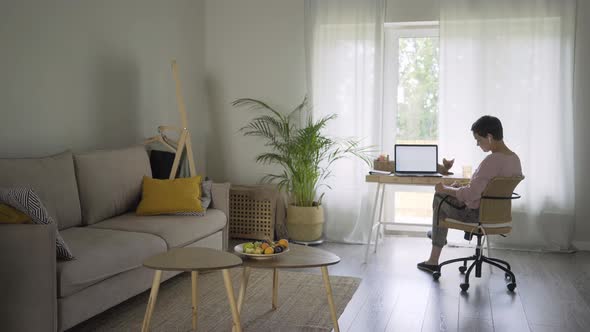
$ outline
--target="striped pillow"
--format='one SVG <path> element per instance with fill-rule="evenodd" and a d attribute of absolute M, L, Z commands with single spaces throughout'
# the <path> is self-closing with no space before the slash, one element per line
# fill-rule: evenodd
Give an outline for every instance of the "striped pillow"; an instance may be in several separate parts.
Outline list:
<path fill-rule="evenodd" d="M 15 188 L 0 188 L 0 202 L 11 206 L 29 216 L 34 224 L 55 224 L 55 222 L 50 216 L 36 193 L 29 188 L 17 187 Z M 61 259 L 68 260 L 75 259 L 69 248 L 60 235 L 56 227 L 56 256 Z"/>

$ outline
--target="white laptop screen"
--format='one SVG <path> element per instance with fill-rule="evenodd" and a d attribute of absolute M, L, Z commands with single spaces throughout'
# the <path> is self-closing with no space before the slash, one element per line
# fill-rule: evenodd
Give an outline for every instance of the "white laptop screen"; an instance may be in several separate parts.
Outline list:
<path fill-rule="evenodd" d="M 437 145 L 395 145 L 395 154 L 394 158 L 395 162 L 395 172 L 427 173 L 430 172 L 434 173 L 437 172 Z"/>

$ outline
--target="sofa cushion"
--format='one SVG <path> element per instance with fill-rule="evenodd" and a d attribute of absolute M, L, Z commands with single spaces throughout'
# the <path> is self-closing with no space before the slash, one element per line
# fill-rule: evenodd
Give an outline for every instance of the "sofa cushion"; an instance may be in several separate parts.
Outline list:
<path fill-rule="evenodd" d="M 214 209 L 209 209 L 205 216 L 172 216 L 168 215 L 150 216 L 137 216 L 133 213 L 129 213 L 116 217 L 108 219 L 93 225 L 91 227 L 95 228 L 119 230 L 147 233 L 159 236 L 167 243 L 168 248 L 181 247 L 211 235 L 221 230 L 225 227 L 227 220 L 226 216 L 222 211 Z"/>
<path fill-rule="evenodd" d="M 126 232 L 85 227 L 74 227 L 62 231 L 61 235 L 76 255 L 76 259 L 71 261 L 58 261 L 57 268 L 58 297 L 65 297 L 117 274 L 142 266 L 144 260 L 153 255 L 167 251 L 166 243 L 159 237 L 144 233 Z"/>
<path fill-rule="evenodd" d="M 202 183 L 201 186 L 201 204 L 202 208 L 206 211 L 210 205 L 212 198 L 212 189 L 213 181 L 206 178 Z"/>
<path fill-rule="evenodd" d="M 33 219 L 26 214 L 16 209 L 9 205 L 2 203 L 0 206 L 0 224 L 20 224 L 31 223 Z"/>
<path fill-rule="evenodd" d="M 90 225 L 105 219 L 122 214 L 135 209 L 140 200 L 143 176 L 151 176 L 151 170 L 147 152 L 142 145 L 129 148 L 113 150 L 102 150 L 74 155 L 82 212 L 82 223 Z"/>
<path fill-rule="evenodd" d="M 60 154 L 48 157 L 40 158 L 6 159 L 0 159 L 0 187 L 25 187 L 33 189 L 39 196 L 49 214 L 57 223 L 59 230 L 81 224 L 81 213 L 73 161 L 71 152 L 67 151 Z"/>
<path fill-rule="evenodd" d="M 34 191 L 28 188 L 17 187 L 15 188 L 0 188 L 0 203 L 5 203 L 15 208 L 29 216 L 34 224 L 48 225 L 56 223 L 49 215 L 44 205 Z M 60 234 L 56 227 L 56 258 L 61 259 L 70 260 L 74 258 L 71 251 L 60 235 Z"/>
<path fill-rule="evenodd" d="M 135 214 L 144 216 L 151 215 L 173 214 L 191 212 L 202 213 L 204 211 L 201 205 L 201 176 L 196 176 L 188 178 L 165 179 L 165 180 L 143 177 L 142 194 L 141 202 L 140 202 Z"/>

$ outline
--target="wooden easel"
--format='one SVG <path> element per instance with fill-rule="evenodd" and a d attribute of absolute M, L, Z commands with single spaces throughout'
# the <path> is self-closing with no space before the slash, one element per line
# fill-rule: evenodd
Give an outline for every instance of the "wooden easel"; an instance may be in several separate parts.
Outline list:
<path fill-rule="evenodd" d="M 189 131 L 185 105 L 182 95 L 181 86 L 178 74 L 177 64 L 175 60 L 172 60 L 172 70 L 176 85 L 176 97 L 181 120 L 181 127 L 167 126 L 158 126 L 158 135 L 149 138 L 144 141 L 144 144 L 149 144 L 154 142 L 158 142 L 162 144 L 171 151 L 175 153 L 175 157 L 169 178 L 173 180 L 176 176 L 183 150 L 186 148 L 187 157 L 189 162 L 189 166 L 190 176 L 196 176 L 196 171 L 191 144 L 191 139 Z M 165 134 L 168 131 L 173 131 L 179 134 L 179 138 L 178 141 L 173 140 Z"/>

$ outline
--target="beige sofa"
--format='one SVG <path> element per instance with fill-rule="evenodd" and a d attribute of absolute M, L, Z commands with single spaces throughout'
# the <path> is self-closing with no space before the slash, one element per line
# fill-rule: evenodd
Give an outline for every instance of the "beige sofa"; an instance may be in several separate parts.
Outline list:
<path fill-rule="evenodd" d="M 60 233 L 76 258 L 71 261 L 55 260 L 55 226 L 31 225 L 0 225 L 0 288 L 0 330 L 5 331 L 63 331 L 150 288 L 154 271 L 142 267 L 142 262 L 150 256 L 176 247 L 197 246 L 227 249 L 229 184 L 213 184 L 211 205 L 204 217 L 184 216 L 135 216 L 134 211 L 140 199 L 142 176 L 151 174 L 148 156 L 143 146 L 124 149 L 75 154 L 68 152 L 46 158 L 24 159 L 0 159 L 0 187 L 27 186 L 35 190 L 56 222 Z M 177 273 L 164 273 L 163 278 L 168 279 Z"/>

